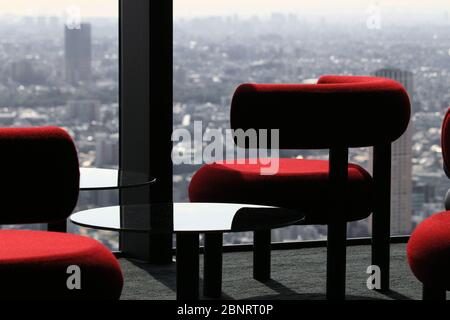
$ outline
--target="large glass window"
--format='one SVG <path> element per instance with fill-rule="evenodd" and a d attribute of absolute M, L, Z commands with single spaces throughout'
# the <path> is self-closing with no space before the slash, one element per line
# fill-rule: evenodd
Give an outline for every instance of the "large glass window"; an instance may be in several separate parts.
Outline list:
<path fill-rule="evenodd" d="M 119 120 L 118 89 L 119 85 L 118 0 L 34 0 L 1 1 L 0 6 L 0 121 L 1 127 L 57 126 L 65 128 L 75 140 L 79 154 L 80 166 L 87 167 L 117 168 L 119 153 L 118 124 Z M 115 203 L 117 196 L 114 192 L 81 193 L 78 209 Z M 89 234 L 115 247 L 116 243 L 115 236 L 104 232 L 76 228 L 70 224 L 69 231 Z M 18 228 L 30 228 L 30 226 L 7 226 Z"/>
<path fill-rule="evenodd" d="M 417 1 L 395 0 L 372 1 L 352 0 L 335 1 L 327 0 L 308 1 L 304 0 L 214 0 L 175 0 L 174 54 L 174 128 L 185 128 L 192 132 L 194 121 L 202 121 L 204 130 L 228 129 L 230 98 L 236 86 L 244 82 L 277 83 L 295 83 L 310 82 L 324 74 L 355 75 L 375 75 L 393 78 L 402 83 L 411 95 L 413 106 L 412 122 L 409 130 L 393 147 L 392 184 L 392 234 L 409 234 L 418 223 L 432 213 L 443 209 L 443 198 L 450 183 L 443 173 L 440 144 L 440 128 L 444 113 L 450 103 L 450 33 L 449 2 L 444 0 Z M 326 227 L 320 226 L 289 227 L 273 232 L 273 241 L 309 240 L 326 237 Z M 187 201 L 187 188 L 192 175 L 200 165 L 175 165 L 174 170 L 174 200 Z M 355 149 L 350 152 L 350 161 L 371 170 L 371 152 L 367 149 Z M 349 237 L 370 236 L 370 219 L 350 224 Z M 327 152 L 298 151 L 282 153 L 285 157 L 326 158 Z M 251 234 L 229 235 L 224 239 L 228 243 L 251 242 Z M 177 144 L 176 149 L 193 153 L 200 144 L 187 145 Z"/>

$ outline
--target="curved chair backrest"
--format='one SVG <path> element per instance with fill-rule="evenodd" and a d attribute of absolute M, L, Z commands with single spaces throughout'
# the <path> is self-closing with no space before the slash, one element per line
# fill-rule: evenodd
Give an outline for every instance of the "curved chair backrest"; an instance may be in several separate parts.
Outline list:
<path fill-rule="evenodd" d="M 0 164 L 1 179 L 0 184 L 0 224 L 19 224 L 56 222 L 67 218 L 75 207 L 78 198 L 79 182 L 79 170 L 77 153 L 72 139 L 63 129 L 52 127 L 42 128 L 0 128 L 0 149 L 1 153 Z"/>
<path fill-rule="evenodd" d="M 443 121 L 442 127 L 441 138 L 441 144 L 443 160 L 443 164 L 444 170 L 448 178 L 449 177 L 450 179 L 450 107 L 447 111 Z"/>
<path fill-rule="evenodd" d="M 396 140 L 406 131 L 410 119 L 411 109 L 409 96 L 403 86 L 397 82 L 389 79 L 372 77 L 340 76 L 322 76 L 317 84 L 242 84 L 236 90 L 232 101 L 231 114 L 231 128 L 236 129 L 280 129 L 280 148 L 287 149 L 328 149 L 334 147 L 364 147 L 390 143 Z"/>

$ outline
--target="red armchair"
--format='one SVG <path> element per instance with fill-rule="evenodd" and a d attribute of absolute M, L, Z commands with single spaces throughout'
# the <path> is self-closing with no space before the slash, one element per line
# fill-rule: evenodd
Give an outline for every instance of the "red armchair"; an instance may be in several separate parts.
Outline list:
<path fill-rule="evenodd" d="M 408 261 L 411 269 L 418 280 L 422 282 L 423 286 L 423 300 L 446 300 L 446 291 L 450 290 L 450 277 L 449 273 L 450 267 L 450 211 L 445 211 L 433 215 L 421 223 L 413 232 L 408 243 L 407 249 Z M 450 179 L 450 108 L 446 114 L 442 125 L 441 142 L 445 173 Z M 448 194 L 446 201 L 448 203 Z"/>
<path fill-rule="evenodd" d="M 108 249 L 95 240 L 77 235 L 42 231 L 8 230 L 0 230 L 0 299 L 119 299 L 123 284 L 122 272 L 116 259 Z M 1 179 L 0 184 L 1 203 L 0 224 L 54 223 L 66 219 L 75 207 L 78 198 L 79 174 L 77 153 L 71 138 L 64 130 L 52 127 L 46 128 L 12 129 L 0 129 L 0 149 L 2 153 L 0 160 Z M 78 267 L 81 288 L 73 288 L 67 284 L 72 273 L 71 265 Z"/>
<path fill-rule="evenodd" d="M 345 297 L 346 222 L 367 218 L 373 211 L 373 241 L 372 262 L 380 267 L 382 274 L 382 290 L 389 290 L 390 199 L 390 161 L 391 143 L 400 137 L 406 130 L 410 119 L 410 102 L 407 92 L 399 83 L 388 79 L 367 77 L 325 76 L 320 78 L 317 85 L 242 84 L 234 94 L 231 109 L 231 128 L 236 129 L 280 129 L 280 149 L 330 149 L 330 161 L 293 159 L 280 159 L 279 171 L 274 175 L 261 175 L 261 164 L 218 163 L 203 166 L 193 177 L 189 187 L 190 200 L 194 202 L 231 202 L 282 206 L 302 210 L 306 215 L 305 224 L 328 224 L 327 287 L 327 297 L 331 299 L 341 299 Z M 254 278 L 260 280 L 270 279 L 270 230 L 254 233 Z M 205 239 L 205 261 L 204 292 L 210 296 L 220 296 L 220 283 L 209 284 L 208 274 L 219 268 L 222 261 L 215 261 L 207 254 L 221 249 L 222 235 L 207 235 Z M 348 148 L 374 146 L 374 177 L 356 164 L 348 164 Z"/>

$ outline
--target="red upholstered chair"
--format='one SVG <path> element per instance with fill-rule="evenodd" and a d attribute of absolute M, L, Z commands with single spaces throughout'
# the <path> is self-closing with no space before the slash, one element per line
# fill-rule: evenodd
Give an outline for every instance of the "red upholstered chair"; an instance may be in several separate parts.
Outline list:
<path fill-rule="evenodd" d="M 116 259 L 108 249 L 93 239 L 71 234 L 40 231 L 10 230 L 0 230 L 0 299 L 118 299 L 121 293 L 123 279 L 120 267 Z M 0 160 L 1 179 L 0 184 L 1 205 L 0 224 L 9 224 L 54 223 L 66 219 L 75 207 L 78 198 L 79 174 L 77 153 L 71 137 L 62 129 L 52 127 L 42 128 L 12 129 L 0 129 L 0 149 L 2 153 Z M 66 283 L 77 284 L 70 277 L 73 273 L 71 266 L 78 267 L 82 288 L 70 290 Z"/>
<path fill-rule="evenodd" d="M 415 229 L 410 238 L 407 248 L 408 262 L 414 274 L 423 284 L 423 300 L 446 300 L 446 291 L 450 290 L 450 211 L 445 211 L 433 215 L 425 220 Z M 442 128 L 441 140 L 442 152 L 444 163 L 444 170 L 450 179 L 450 108 L 446 114 Z M 448 206 L 448 194 L 446 201 Z M 446 210 L 450 210 L 447 206 Z"/>
<path fill-rule="evenodd" d="M 277 84 L 244 84 L 237 88 L 232 101 L 231 112 L 231 128 L 236 129 L 280 129 L 280 149 L 329 149 L 329 160 L 280 159 L 280 170 L 274 175 L 261 175 L 261 164 L 217 163 L 203 166 L 193 177 L 189 187 L 189 194 L 191 202 L 230 202 L 271 205 L 296 208 L 305 212 L 306 216 L 305 224 L 328 224 L 327 289 L 327 298 L 345 298 L 346 222 L 367 218 L 373 211 L 373 242 L 372 261 L 382 269 L 382 289 L 389 290 L 390 188 L 391 143 L 401 136 L 408 127 L 410 116 L 410 102 L 407 92 L 400 84 L 392 80 L 382 78 L 337 76 L 322 76 L 317 84 L 310 85 L 296 84 L 289 85 Z M 254 233 L 254 278 L 260 280 L 270 279 L 270 230 Z M 220 268 L 221 261 L 210 257 L 217 257 L 216 251 L 221 249 L 222 235 L 208 234 L 205 239 L 205 293 L 210 296 L 220 296 L 220 283 L 210 283 L 209 274 Z M 348 148 L 374 146 L 374 160 L 373 177 L 361 167 L 354 164 L 348 164 Z"/>
<path fill-rule="evenodd" d="M 443 169 L 446 174 L 450 179 L 450 107 L 446 113 L 442 126 L 441 139 L 441 144 L 443 160 Z M 450 211 L 450 188 L 445 197 L 445 209 Z"/>

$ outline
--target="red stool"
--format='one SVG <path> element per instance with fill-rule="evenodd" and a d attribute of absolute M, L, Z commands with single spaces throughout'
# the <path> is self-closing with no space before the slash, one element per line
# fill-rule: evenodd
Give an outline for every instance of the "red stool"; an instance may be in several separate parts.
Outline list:
<path fill-rule="evenodd" d="M 389 286 L 390 195 L 390 158 L 391 144 L 405 132 L 410 118 L 410 101 L 404 88 L 397 82 L 385 78 L 323 76 L 317 85 L 295 85 L 244 84 L 237 89 L 233 98 L 231 110 L 231 128 L 236 129 L 280 129 L 280 149 L 330 149 L 330 161 L 289 159 L 280 159 L 280 170 L 274 175 L 260 175 L 261 164 L 218 163 L 204 166 L 194 175 L 189 188 L 190 200 L 194 202 L 230 202 L 271 205 L 294 208 L 304 211 L 306 215 L 305 224 L 328 224 L 327 285 L 327 298 L 345 298 L 346 222 L 367 218 L 373 211 L 373 264 L 380 266 L 382 273 L 382 289 L 387 290 Z M 205 262 L 204 291 L 207 296 L 216 297 L 221 295 L 221 283 L 210 283 L 209 275 L 222 268 L 218 253 L 222 248 L 222 234 L 205 236 Z M 254 233 L 254 278 L 260 280 L 270 279 L 270 230 Z M 362 167 L 348 163 L 348 148 L 374 146 L 374 175 L 373 179 Z"/>
<path fill-rule="evenodd" d="M 108 249 L 98 242 L 89 238 L 71 234 L 39 231 L 0 230 L 0 299 L 119 299 L 123 284 L 122 272 L 116 259 Z M 56 223 L 67 218 L 77 204 L 79 183 L 79 171 L 77 153 L 71 138 L 64 130 L 52 127 L 46 128 L 14 129 L 0 129 L 0 148 L 2 155 L 0 162 L 2 177 L 0 184 L 1 205 L 0 224 Z M 78 284 L 76 280 L 72 283 L 69 277 L 76 272 L 79 277 L 81 288 L 74 288 L 66 283 Z"/>
<path fill-rule="evenodd" d="M 417 278 L 423 285 L 423 300 L 446 300 L 446 291 L 450 290 L 450 211 L 445 211 L 431 216 L 424 221 L 414 230 L 408 243 L 407 249 L 408 261 L 412 271 Z M 449 178 L 450 176 L 450 108 L 445 117 L 442 128 L 441 141 L 444 164 L 444 170 Z M 446 201 L 448 203 L 448 194 Z"/>

